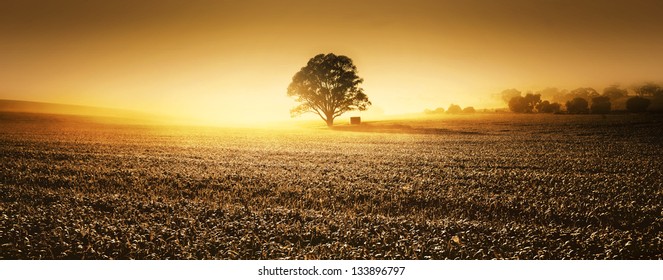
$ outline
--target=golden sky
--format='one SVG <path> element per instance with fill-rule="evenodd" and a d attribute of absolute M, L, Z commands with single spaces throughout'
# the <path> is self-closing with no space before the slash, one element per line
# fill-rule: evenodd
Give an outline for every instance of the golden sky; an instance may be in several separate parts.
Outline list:
<path fill-rule="evenodd" d="M 493 0 L 433 1 L 314 1 L 222 1 L 126 0 L 104 1 L 65 0 L 56 1 L 4 0 L 0 3 L 0 99 L 15 99 L 120 108 L 202 119 L 215 123 L 252 122 L 289 119 L 289 109 L 296 104 L 285 95 L 293 75 L 315 54 L 333 52 L 353 59 L 364 82 L 363 86 L 373 105 L 373 113 L 399 114 L 458 103 L 462 106 L 489 107 L 504 106 L 489 96 L 506 88 L 536 90 L 551 86 L 571 89 L 581 86 L 593 86 L 600 90 L 609 84 L 620 83 L 625 86 L 642 81 L 662 81 L 663 75 L 663 0 L 598 1 Z"/>

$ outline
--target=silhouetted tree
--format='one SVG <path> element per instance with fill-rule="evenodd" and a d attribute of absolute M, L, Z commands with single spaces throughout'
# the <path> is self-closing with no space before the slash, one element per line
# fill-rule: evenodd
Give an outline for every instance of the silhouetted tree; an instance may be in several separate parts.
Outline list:
<path fill-rule="evenodd" d="M 627 96 L 629 92 L 625 89 L 620 88 L 618 85 L 612 85 L 608 87 L 606 87 L 603 91 L 603 95 L 611 99 L 609 100 L 616 100 Z"/>
<path fill-rule="evenodd" d="M 611 109 L 611 105 L 610 98 L 605 96 L 598 96 L 600 97 L 596 97 L 592 98 L 591 111 L 594 114 L 606 114 L 610 113 Z"/>
<path fill-rule="evenodd" d="M 450 114 L 458 114 L 462 112 L 462 110 L 460 106 L 455 104 L 451 104 L 447 110 L 446 112 Z"/>
<path fill-rule="evenodd" d="M 646 111 L 649 106 L 651 102 L 650 100 L 643 97 L 637 96 L 628 99 L 626 103 L 626 108 L 629 112 L 634 113 L 641 113 Z"/>
<path fill-rule="evenodd" d="M 523 113 L 527 112 L 527 103 L 524 97 L 520 96 L 514 96 L 509 100 L 508 105 L 510 110 L 515 113 Z"/>
<path fill-rule="evenodd" d="M 567 94 L 568 100 L 571 100 L 578 97 L 581 98 L 585 99 L 586 101 L 591 99 L 600 95 L 596 90 L 590 87 L 583 88 L 581 87 L 582 88 L 577 88 L 573 90 Z"/>
<path fill-rule="evenodd" d="M 550 103 L 550 102 L 546 100 L 537 105 L 536 110 L 537 108 L 537 112 L 544 113 L 557 113 L 559 112 L 561 108 L 561 104 L 554 102 L 556 103 Z"/>
<path fill-rule="evenodd" d="M 568 113 L 575 114 L 581 114 L 588 113 L 589 109 L 588 107 L 588 103 L 586 99 L 580 97 L 576 97 L 576 98 L 566 102 L 566 109 Z"/>
<path fill-rule="evenodd" d="M 308 112 L 315 113 L 326 122 L 328 126 L 332 126 L 335 118 L 346 112 L 354 110 L 366 110 L 371 104 L 360 85 L 364 81 L 357 76 L 357 69 L 350 58 L 329 53 L 317 55 L 309 60 L 306 66 L 294 75 L 287 91 L 287 95 L 296 99 L 300 104 L 291 110 L 292 117 Z"/>
<path fill-rule="evenodd" d="M 653 97 L 657 95 L 663 95 L 663 88 L 657 84 L 653 83 L 649 82 L 651 83 L 646 83 L 643 85 L 636 87 L 635 90 L 636 94 L 641 97 Z"/>
<path fill-rule="evenodd" d="M 516 96 L 512 98 L 509 102 L 509 107 L 511 111 L 518 113 L 531 113 L 541 101 L 540 94 L 533 94 L 529 93 L 524 96 Z"/>
<path fill-rule="evenodd" d="M 650 111 L 659 112 L 663 111 L 663 87 L 657 84 L 653 83 L 647 83 L 641 86 L 635 88 L 635 90 L 639 97 L 647 97 L 651 101 L 647 109 Z"/>
<path fill-rule="evenodd" d="M 621 88 L 617 85 L 611 85 L 603 90 L 602 96 L 609 97 L 611 105 L 611 110 L 626 110 L 626 102 L 629 96 L 628 95 L 629 93 L 627 89 Z"/>
<path fill-rule="evenodd" d="M 464 108 L 462 112 L 466 114 L 472 114 L 476 112 L 475 108 L 471 106 L 469 107 Z"/>
<path fill-rule="evenodd" d="M 533 94 L 529 93 L 525 95 L 525 101 L 527 102 L 528 110 L 529 112 L 533 112 L 534 108 L 540 103 L 541 103 L 541 95 L 539 94 Z"/>

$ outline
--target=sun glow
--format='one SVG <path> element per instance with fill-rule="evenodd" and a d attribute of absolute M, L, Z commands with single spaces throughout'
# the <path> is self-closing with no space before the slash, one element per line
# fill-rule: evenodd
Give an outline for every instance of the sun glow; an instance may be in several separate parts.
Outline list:
<path fill-rule="evenodd" d="M 406 4 L 398 1 L 340 1 L 321 12 L 318 2 L 300 1 L 286 5 L 270 1 L 198 2 L 183 7 L 174 1 L 159 1 L 158 6 L 144 1 L 119 1 L 87 5 L 74 0 L 56 8 L 63 13 L 53 13 L 54 4 L 33 5 L 26 1 L 19 1 L 0 11 L 0 62 L 0 99 L 26 100 L 124 109 L 172 117 L 178 121 L 203 124 L 248 125 L 291 121 L 289 110 L 296 104 L 285 95 L 293 75 L 312 57 L 320 53 L 333 53 L 350 57 L 358 68 L 358 75 L 364 79 L 363 87 L 373 105 L 367 112 L 351 112 L 344 116 L 357 115 L 369 118 L 418 112 L 454 104 L 479 108 L 504 107 L 505 103 L 491 96 L 507 88 L 518 88 L 524 91 L 552 86 L 569 89 L 591 86 L 600 89 L 617 81 L 625 86 L 645 80 L 659 81 L 662 39 L 663 25 L 660 21 L 661 6 L 656 1 L 627 4 L 582 1 L 570 7 L 525 1 L 508 1 L 498 4 L 488 3 L 433 1 L 414 1 Z M 304 115 L 301 119 L 317 119 L 316 115 Z M 614 18 L 623 20 L 616 25 Z"/>

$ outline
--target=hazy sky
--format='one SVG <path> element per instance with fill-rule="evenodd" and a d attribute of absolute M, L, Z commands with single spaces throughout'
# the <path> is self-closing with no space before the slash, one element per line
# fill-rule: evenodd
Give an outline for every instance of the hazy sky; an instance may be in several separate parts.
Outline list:
<path fill-rule="evenodd" d="M 202 118 L 212 121 L 240 120 L 244 122 L 289 119 L 289 108 L 296 104 L 286 96 L 286 89 L 293 75 L 315 54 L 331 52 L 348 56 L 353 59 L 364 82 L 364 88 L 375 108 L 389 114 L 421 111 L 425 108 L 446 107 L 452 102 L 479 107 L 501 105 L 489 95 L 511 87 L 527 90 L 554 86 L 571 89 L 581 86 L 593 86 L 600 90 L 606 85 L 617 82 L 627 86 L 637 82 L 663 80 L 663 1 L 584 1 L 513 0 L 509 1 L 384 1 L 221 1 L 125 0 L 103 1 L 66 0 L 55 1 L 3 0 L 0 4 L 0 98 L 79 104 L 121 108 Z"/>

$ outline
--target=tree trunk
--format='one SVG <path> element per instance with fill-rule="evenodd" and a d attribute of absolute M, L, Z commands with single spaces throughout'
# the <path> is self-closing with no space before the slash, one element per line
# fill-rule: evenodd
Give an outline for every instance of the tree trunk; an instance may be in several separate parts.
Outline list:
<path fill-rule="evenodd" d="M 329 113 L 326 117 L 326 122 L 328 127 L 332 127 L 333 125 L 334 118 L 333 115 L 329 115 Z"/>

